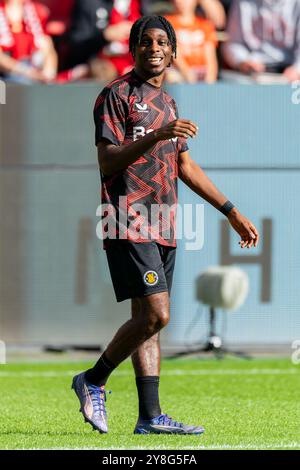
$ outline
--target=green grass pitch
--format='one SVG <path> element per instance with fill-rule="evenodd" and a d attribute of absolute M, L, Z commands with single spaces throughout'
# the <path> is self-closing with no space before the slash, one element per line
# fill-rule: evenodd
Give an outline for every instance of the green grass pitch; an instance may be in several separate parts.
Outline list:
<path fill-rule="evenodd" d="M 109 420 L 109 435 L 101 435 L 84 423 L 76 396 L 70 388 L 72 375 L 89 367 L 93 362 L 18 363 L 0 366 L 0 407 L 1 411 L 0 428 L 0 449 L 173 449 L 300 449 L 300 366 L 293 365 L 289 359 L 254 359 L 250 360 L 228 359 L 223 360 L 191 358 L 193 359 L 163 360 L 160 392 L 162 409 L 174 418 L 192 424 L 202 424 L 206 431 L 202 436 L 173 436 L 163 435 L 133 436 L 133 430 L 137 416 L 137 397 L 131 363 L 126 361 L 111 377 L 107 387 L 113 391 L 108 397 L 107 404 Z"/>

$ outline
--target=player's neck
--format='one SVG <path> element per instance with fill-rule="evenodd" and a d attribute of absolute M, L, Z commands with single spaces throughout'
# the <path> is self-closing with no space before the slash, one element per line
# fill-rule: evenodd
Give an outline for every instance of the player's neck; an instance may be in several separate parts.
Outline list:
<path fill-rule="evenodd" d="M 164 72 L 158 76 L 146 76 L 148 75 L 144 72 L 138 69 L 134 68 L 135 73 L 142 79 L 151 85 L 157 88 L 161 88 L 163 83 L 165 74 Z"/>

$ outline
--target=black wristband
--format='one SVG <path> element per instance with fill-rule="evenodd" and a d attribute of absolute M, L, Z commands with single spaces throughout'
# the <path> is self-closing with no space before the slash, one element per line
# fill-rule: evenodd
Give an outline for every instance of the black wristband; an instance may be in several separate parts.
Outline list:
<path fill-rule="evenodd" d="M 223 213 L 226 217 L 228 215 L 231 210 L 235 207 L 228 199 L 220 208 L 219 211 Z"/>

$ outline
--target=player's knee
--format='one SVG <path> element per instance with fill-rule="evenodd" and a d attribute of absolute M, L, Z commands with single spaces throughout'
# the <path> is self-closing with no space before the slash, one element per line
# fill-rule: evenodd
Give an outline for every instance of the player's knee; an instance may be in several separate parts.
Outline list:
<path fill-rule="evenodd" d="M 156 333 L 166 326 L 168 324 L 169 320 L 169 314 L 168 310 L 162 310 L 158 312 L 154 312 L 148 317 L 147 324 L 147 329 L 148 333 L 152 335 L 152 334 Z"/>
<path fill-rule="evenodd" d="M 159 319 L 159 323 L 162 329 L 163 328 L 169 323 L 170 318 L 169 311 L 167 310 L 162 310 L 164 311 L 160 312 Z"/>

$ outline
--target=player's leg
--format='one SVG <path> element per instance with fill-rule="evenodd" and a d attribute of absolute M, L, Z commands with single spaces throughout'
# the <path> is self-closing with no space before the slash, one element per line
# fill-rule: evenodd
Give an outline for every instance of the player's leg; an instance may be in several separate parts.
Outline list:
<path fill-rule="evenodd" d="M 169 322 L 169 297 L 168 292 L 163 292 L 152 294 L 144 298 L 140 299 L 143 315 L 139 315 L 130 319 L 120 328 L 110 343 L 103 354 L 93 368 L 74 377 L 72 387 L 75 391 L 80 401 L 80 410 L 84 416 L 86 422 L 88 422 L 96 429 L 103 433 L 107 432 L 107 420 L 105 404 L 106 396 L 104 386 L 110 374 L 122 361 L 128 357 L 142 344 L 162 329 Z"/>
<path fill-rule="evenodd" d="M 202 426 L 187 425 L 176 421 L 166 414 L 163 414 L 160 407 L 159 398 L 160 355 L 159 333 L 156 333 L 150 338 L 137 348 L 131 356 L 136 375 L 136 382 L 139 400 L 139 415 L 134 432 L 136 434 L 190 434 L 196 435 L 205 432 Z M 132 313 L 134 317 L 144 316 L 147 309 L 145 302 L 146 298 L 142 299 L 134 299 Z"/>
<path fill-rule="evenodd" d="M 141 345 L 167 325 L 169 318 L 169 297 L 168 292 L 161 292 L 155 294 L 149 295 L 143 298 L 139 298 L 138 301 L 140 302 L 142 314 L 134 316 L 120 328 L 106 349 L 105 354 L 114 365 L 117 366 L 128 357 Z"/>
<path fill-rule="evenodd" d="M 159 400 L 159 387 L 160 365 L 160 352 L 159 333 L 156 333 L 136 349 L 131 356 L 132 362 L 135 372 L 139 403 L 139 416 L 146 420 L 151 419 L 161 414 L 161 410 Z M 138 299 L 132 299 L 132 317 L 135 318 L 143 314 L 142 302 Z"/>
<path fill-rule="evenodd" d="M 160 359 L 161 357 L 159 332 L 158 332 L 136 349 L 131 356 L 133 367 L 135 372 L 139 403 L 139 417 L 145 420 L 151 419 L 161 415 L 161 410 L 159 400 Z M 167 275 L 165 270 L 166 266 L 161 251 L 158 245 L 158 250 L 164 270 L 164 277 L 169 294 L 171 289 L 171 279 L 170 275 L 174 268 L 174 262 Z M 137 317 L 143 315 L 143 302 L 139 299 L 132 299 L 132 317 Z"/>
<path fill-rule="evenodd" d="M 136 382 L 139 400 L 139 417 L 134 432 L 136 434 L 151 434 L 155 433 L 172 434 L 202 434 L 204 430 L 202 426 L 197 426 L 185 425 L 174 420 L 166 414 L 162 414 L 159 401 L 160 352 L 160 348 L 159 333 L 157 333 L 137 348 L 135 352 L 131 355 L 132 361 L 136 376 Z M 166 248 L 158 246 L 159 253 L 163 264 L 165 281 L 168 288 L 168 292 L 171 292 L 172 281 L 176 254 L 176 250 L 172 248 Z M 132 317 L 144 316 L 144 299 L 132 299 Z"/>
<path fill-rule="evenodd" d="M 105 385 L 110 375 L 114 369 L 140 347 L 144 350 L 143 361 L 152 361 L 157 362 L 159 358 L 158 350 L 157 341 L 152 339 L 162 328 L 166 326 L 169 320 L 169 299 L 168 292 L 153 294 L 143 298 L 135 298 L 135 305 L 140 304 L 140 308 L 141 314 L 133 315 L 131 319 L 121 326 L 107 347 L 105 351 L 93 368 L 86 371 L 85 376 L 88 381 L 93 384 L 99 386 Z M 159 365 L 152 364 L 152 368 L 156 370 Z M 148 353 L 146 352 L 148 345 Z"/>
<path fill-rule="evenodd" d="M 136 376 L 155 375 L 160 375 L 160 354 L 159 333 L 156 333 L 150 338 L 141 345 L 132 353 L 131 357 Z M 142 303 L 139 297 L 131 300 L 131 312 L 132 318 L 138 318 L 138 316 L 142 315 Z"/>

